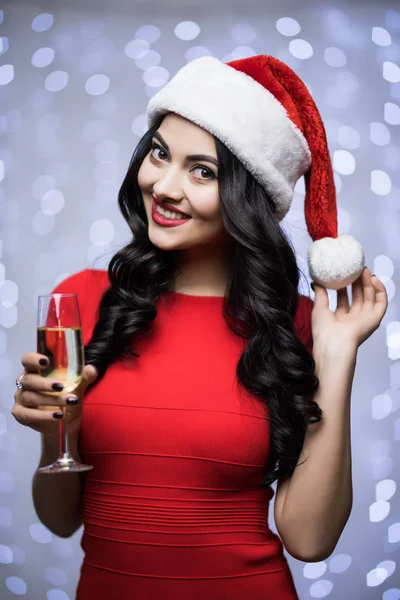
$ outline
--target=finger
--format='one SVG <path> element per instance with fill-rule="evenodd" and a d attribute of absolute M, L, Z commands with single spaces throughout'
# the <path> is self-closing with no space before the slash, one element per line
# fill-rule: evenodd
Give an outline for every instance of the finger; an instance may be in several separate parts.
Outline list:
<path fill-rule="evenodd" d="M 352 285 L 352 300 L 351 307 L 359 311 L 361 310 L 364 304 L 364 281 L 367 276 L 365 269 L 362 273 Z"/>
<path fill-rule="evenodd" d="M 82 375 L 82 380 L 77 391 L 83 391 L 92 383 L 96 380 L 98 376 L 98 372 L 94 365 L 86 365 L 83 370 Z"/>
<path fill-rule="evenodd" d="M 381 319 L 382 319 L 387 310 L 388 304 L 388 298 L 386 289 L 383 283 L 375 276 L 372 279 L 375 291 L 375 303 L 373 309 L 376 313 L 380 315 Z"/>
<path fill-rule="evenodd" d="M 22 356 L 21 362 L 27 372 L 37 373 L 38 371 L 47 367 L 49 363 L 48 358 L 44 355 L 34 352 L 30 352 L 32 353 L 27 353 Z"/>
<path fill-rule="evenodd" d="M 30 390 L 39 392 L 56 393 L 58 394 L 63 391 L 64 387 L 63 383 L 55 379 L 44 377 L 38 374 L 34 374 L 29 372 L 30 373 L 25 373 L 22 379 L 23 389 L 26 390 Z"/>
<path fill-rule="evenodd" d="M 20 396 L 20 398 L 16 398 L 16 402 L 22 406 L 30 408 L 36 408 L 46 406 L 58 406 L 63 407 L 68 405 L 71 406 L 75 406 L 79 404 L 79 399 L 75 394 L 51 395 L 46 395 L 32 391 L 24 391 Z M 73 398 L 73 403 L 69 400 Z"/>
<path fill-rule="evenodd" d="M 364 299 L 364 305 L 368 305 L 370 307 L 375 304 L 375 296 L 376 296 L 372 278 L 370 270 L 367 267 L 362 274 L 363 289 Z"/>
<path fill-rule="evenodd" d="M 53 422 L 62 418 L 62 411 L 47 411 L 48 410 L 41 411 L 37 409 L 24 407 L 20 405 L 15 405 L 12 410 L 11 413 L 14 417 L 19 423 L 27 426 Z M 57 416 L 56 418 L 54 415 L 57 415 L 61 412 L 61 417 Z"/>
<path fill-rule="evenodd" d="M 314 302 L 314 307 L 319 308 L 329 308 L 329 299 L 327 291 L 324 287 L 319 285 L 314 282 L 313 283 L 315 295 Z"/>
<path fill-rule="evenodd" d="M 349 311 L 349 301 L 348 297 L 347 288 L 346 287 L 339 290 L 337 290 L 337 303 L 336 312 L 341 313 L 346 313 L 346 315 Z"/>

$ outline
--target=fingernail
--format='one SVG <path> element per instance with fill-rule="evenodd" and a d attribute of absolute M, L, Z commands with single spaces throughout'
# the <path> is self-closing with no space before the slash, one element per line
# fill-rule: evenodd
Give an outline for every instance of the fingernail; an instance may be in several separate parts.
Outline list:
<path fill-rule="evenodd" d="M 66 403 L 69 405 L 77 405 L 79 401 L 78 398 L 74 397 L 69 397 L 68 399 L 67 397 Z"/>
<path fill-rule="evenodd" d="M 48 359 L 44 358 L 42 358 L 39 360 L 39 364 L 42 366 L 47 366 L 49 363 Z"/>
<path fill-rule="evenodd" d="M 57 419 L 61 419 L 63 416 L 63 412 L 59 411 L 58 412 L 54 412 L 53 414 L 53 418 Z"/>
<path fill-rule="evenodd" d="M 52 385 L 52 389 L 55 391 L 62 391 L 64 386 L 62 385 L 64 384 L 59 383 L 55 383 Z"/>
<path fill-rule="evenodd" d="M 315 283 L 311 282 L 311 287 L 314 292 L 315 292 L 315 289 L 314 284 Z"/>

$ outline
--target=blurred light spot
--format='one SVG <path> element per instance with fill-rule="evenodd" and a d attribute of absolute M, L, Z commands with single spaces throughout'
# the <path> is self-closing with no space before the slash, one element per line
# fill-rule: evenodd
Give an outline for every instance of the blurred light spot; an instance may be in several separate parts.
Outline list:
<path fill-rule="evenodd" d="M 85 87 L 86 92 L 90 95 L 94 96 L 98 96 L 103 94 L 109 89 L 110 83 L 110 78 L 103 74 L 95 74 L 89 78 L 86 82 Z"/>
<path fill-rule="evenodd" d="M 110 160 L 114 161 L 118 161 L 119 155 L 120 146 L 116 141 L 112 140 L 101 140 L 96 146 L 94 152 L 95 160 L 99 162 Z"/>
<path fill-rule="evenodd" d="M 63 90 L 66 86 L 68 82 L 69 77 L 67 72 L 62 70 L 54 71 L 47 76 L 45 80 L 45 89 L 50 92 L 57 92 Z"/>
<path fill-rule="evenodd" d="M 324 52 L 324 59 L 327 64 L 332 67 L 342 67 L 346 65 L 347 61 L 346 56 L 343 51 L 338 48 L 334 47 L 327 47 Z"/>
<path fill-rule="evenodd" d="M 142 57 L 135 60 L 135 64 L 139 69 L 145 70 L 151 67 L 154 67 L 159 65 L 161 61 L 161 55 L 157 52 L 151 49 L 146 55 Z"/>
<path fill-rule="evenodd" d="M 180 39 L 185 41 L 189 41 L 195 39 L 199 35 L 201 30 L 198 24 L 194 22 L 190 21 L 183 21 L 176 26 L 174 30 L 175 35 Z"/>
<path fill-rule="evenodd" d="M 388 527 L 388 539 L 389 543 L 396 543 L 400 542 L 400 522 L 397 522 Z"/>
<path fill-rule="evenodd" d="M 103 119 L 99 119 L 97 120 L 89 121 L 84 128 L 82 133 L 82 137 L 87 141 L 92 142 L 98 142 L 108 136 L 109 129 L 110 127 L 109 122 Z"/>
<path fill-rule="evenodd" d="M 146 41 L 150 43 L 154 43 L 160 38 L 161 32 L 159 28 L 153 25 L 144 25 L 137 30 L 135 37 Z"/>
<path fill-rule="evenodd" d="M 14 66 L 10 64 L 7 64 L 0 66 L 0 85 L 6 85 L 12 81 L 14 77 Z"/>
<path fill-rule="evenodd" d="M 6 527 L 11 526 L 12 520 L 12 515 L 11 511 L 8 507 L 4 506 L 0 506 L 0 526 L 2 526 Z"/>
<path fill-rule="evenodd" d="M 108 95 L 95 97 L 91 105 L 91 110 L 96 116 L 101 117 L 107 117 L 111 115 L 116 109 L 118 105 L 117 99 L 109 94 Z"/>
<path fill-rule="evenodd" d="M 358 148 L 360 145 L 360 137 L 358 133 L 354 128 L 347 126 L 341 126 L 338 131 L 338 140 L 340 145 L 344 148 L 348 150 L 352 150 Z"/>
<path fill-rule="evenodd" d="M 43 47 L 34 52 L 31 59 L 31 63 L 34 67 L 41 68 L 46 67 L 51 64 L 55 57 L 55 53 L 54 49 L 47 47 Z"/>
<path fill-rule="evenodd" d="M 345 71 L 341 71 L 336 73 L 337 84 L 339 89 L 344 89 L 348 93 L 353 93 L 357 92 L 360 86 L 359 80 L 357 78 L 352 72 Z"/>
<path fill-rule="evenodd" d="M 41 544 L 46 544 L 51 542 L 52 538 L 52 534 L 43 524 L 39 523 L 34 524 L 30 525 L 29 530 L 31 536 L 34 541 Z"/>
<path fill-rule="evenodd" d="M 44 194 L 41 200 L 41 209 L 44 214 L 48 216 L 56 215 L 63 209 L 65 201 L 64 195 L 59 189 L 54 189 L 50 190 Z"/>
<path fill-rule="evenodd" d="M 347 554 L 338 554 L 330 559 L 329 564 L 329 570 L 333 573 L 341 573 L 347 570 L 350 566 L 352 562 L 351 556 Z"/>
<path fill-rule="evenodd" d="M 289 46 L 289 50 L 291 54 L 295 57 L 299 59 L 309 59 L 313 54 L 313 49 L 310 43 L 305 40 L 301 39 L 290 40 Z"/>
<path fill-rule="evenodd" d="M 386 501 L 390 500 L 396 491 L 396 482 L 391 479 L 387 479 L 381 481 L 376 484 L 376 500 L 379 501 L 381 500 Z"/>
<path fill-rule="evenodd" d="M 18 288 L 17 284 L 13 281 L 9 280 L 4 280 L 0 285 L 0 303 L 4 306 L 8 307 L 12 306 L 16 304 L 18 300 Z"/>
<path fill-rule="evenodd" d="M 25 560 L 25 554 L 21 548 L 17 546 L 11 544 L 10 548 L 12 552 L 13 556 L 13 564 L 24 564 Z"/>
<path fill-rule="evenodd" d="M 303 568 L 303 574 L 305 578 L 310 579 L 316 579 L 320 577 L 325 573 L 327 569 L 327 565 L 325 561 L 313 563 L 307 563 Z"/>
<path fill-rule="evenodd" d="M 6 132 L 11 132 L 9 133 L 20 131 L 22 127 L 22 114 L 20 110 L 16 109 L 13 109 L 5 113 L 5 121 L 3 131 Z"/>
<path fill-rule="evenodd" d="M 352 174 L 355 170 L 356 164 L 354 156 L 349 152 L 345 150 L 336 150 L 333 155 L 333 167 L 339 174 L 344 175 L 348 175 Z"/>
<path fill-rule="evenodd" d="M 374 503 L 370 505 L 369 510 L 369 518 L 370 522 L 379 522 L 385 519 L 388 515 L 390 511 L 390 503 L 386 501 L 382 500 Z"/>
<path fill-rule="evenodd" d="M 88 263 L 92 268 L 101 269 L 107 269 L 110 260 L 112 255 L 111 248 L 109 245 L 105 244 L 106 245 L 92 245 L 89 249 L 87 253 L 87 259 Z"/>
<path fill-rule="evenodd" d="M 0 326 L 7 328 L 11 328 L 16 325 L 18 316 L 17 307 L 15 306 L 11 306 L 7 307 L 3 305 L 0 305 Z"/>
<path fill-rule="evenodd" d="M 62 569 L 55 567 L 47 567 L 44 572 L 45 577 L 51 584 L 56 586 L 65 585 L 68 580 L 66 573 Z"/>
<path fill-rule="evenodd" d="M 389 455 L 390 455 L 391 449 L 390 442 L 387 440 L 379 440 L 372 442 L 370 446 L 370 458 L 385 457 Z"/>
<path fill-rule="evenodd" d="M 10 377 L 13 369 L 12 368 L 12 364 L 10 359 L 6 357 L 0 357 L 0 378 L 6 378 Z M 4 435 L 6 430 L 3 429 L 1 432 L 1 435 Z"/>
<path fill-rule="evenodd" d="M 64 162 L 60 161 L 54 163 L 47 167 L 47 173 L 55 180 L 55 185 L 59 186 L 67 184 L 69 178 L 70 170 L 70 166 Z"/>
<path fill-rule="evenodd" d="M 372 418 L 375 420 L 379 420 L 383 419 L 391 413 L 392 407 L 392 401 L 390 397 L 386 394 L 382 394 L 374 397 L 372 401 Z M 399 346 L 400 344 L 400 338 L 399 340 Z"/>
<path fill-rule="evenodd" d="M 5 279 L 5 268 L 3 264 L 1 262 L 0 265 L 0 283 L 4 281 Z"/>
<path fill-rule="evenodd" d="M 346 108 L 350 102 L 350 98 L 347 92 L 344 88 L 338 87 L 334 87 L 330 86 L 327 90 L 327 100 L 329 104 L 335 108 L 340 109 Z"/>
<path fill-rule="evenodd" d="M 99 19 L 95 19 L 82 24 L 81 29 L 81 34 L 83 38 L 88 39 L 95 39 L 103 34 L 105 26 L 104 22 Z"/>
<path fill-rule="evenodd" d="M 203 56 L 210 56 L 211 54 L 210 50 L 207 48 L 203 46 L 193 46 L 186 51 L 185 56 L 187 62 L 194 60 Z"/>
<path fill-rule="evenodd" d="M 35 109 L 42 110 L 49 110 L 52 108 L 55 99 L 53 94 L 49 92 L 45 89 L 40 89 L 33 92 L 33 105 Z"/>
<path fill-rule="evenodd" d="M 386 575 L 387 577 L 391 576 L 394 572 L 396 568 L 396 563 L 390 560 L 386 560 L 381 562 L 377 565 L 377 569 L 383 569 L 386 571 Z"/>
<path fill-rule="evenodd" d="M 385 478 L 390 476 L 393 470 L 393 459 L 387 456 L 388 457 L 383 457 L 372 460 L 372 469 L 374 478 L 378 480 Z"/>
<path fill-rule="evenodd" d="M 129 58 L 134 59 L 142 58 L 149 50 L 150 46 L 148 42 L 143 39 L 136 39 L 129 42 L 125 45 L 124 52 Z"/>
<path fill-rule="evenodd" d="M 24 580 L 18 577 L 14 576 L 11 576 L 6 578 L 6 587 L 7 587 L 9 591 L 16 595 L 22 595 L 26 594 L 27 588 L 27 586 Z"/>
<path fill-rule="evenodd" d="M 386 569 L 378 568 L 377 568 L 368 572 L 366 578 L 366 582 L 368 587 L 375 587 L 379 585 L 384 582 L 387 577 L 387 573 Z"/>
<path fill-rule="evenodd" d="M 251 47 L 247 46 L 238 46 L 233 50 L 231 54 L 232 56 L 232 60 L 239 60 L 243 58 L 247 58 L 255 55 L 256 51 Z"/>
<path fill-rule="evenodd" d="M 87 55 L 82 57 L 80 64 L 80 71 L 87 74 L 92 73 L 99 71 L 103 68 L 105 60 L 103 54 L 92 52 Z"/>
<path fill-rule="evenodd" d="M 169 73 L 167 69 L 163 67 L 158 66 L 156 67 L 151 67 L 143 73 L 143 80 L 148 86 L 153 87 L 160 87 L 167 83 L 169 77 Z"/>
<path fill-rule="evenodd" d="M 9 47 L 9 44 L 8 37 L 3 36 L 1 37 L 0 38 L 0 54 L 4 54 L 8 51 Z"/>
<path fill-rule="evenodd" d="M 400 388 L 400 363 L 396 363 L 390 367 L 390 385 L 392 389 Z"/>
<path fill-rule="evenodd" d="M 379 27 L 373 27 L 372 30 L 372 41 L 376 44 L 380 46 L 387 46 L 391 44 L 391 38 L 390 34 L 386 29 Z"/>
<path fill-rule="evenodd" d="M 346 234 L 350 231 L 352 225 L 352 221 L 350 213 L 345 209 L 341 208 L 343 207 L 338 207 L 338 219 L 339 235 Z"/>
<path fill-rule="evenodd" d="M 53 135 L 57 133 L 60 128 L 61 124 L 61 120 L 56 114 L 52 113 L 47 113 L 37 121 L 36 128 L 37 133 L 41 136 Z"/>
<path fill-rule="evenodd" d="M 6 471 L 0 471 L 0 491 L 3 493 L 10 493 L 13 491 L 14 487 L 14 478 L 12 474 Z M 3 434 L 5 430 L 4 429 L 1 433 Z"/>
<path fill-rule="evenodd" d="M 377 145 L 381 146 L 386 145 L 390 142 L 390 133 L 388 129 L 384 124 L 378 122 L 374 122 L 370 124 L 370 137 L 371 141 Z"/>
<path fill-rule="evenodd" d="M 14 226 L 9 226 L 6 228 L 4 228 L 2 233 L 3 239 L 3 248 L 4 252 L 14 252 L 18 250 L 20 245 L 20 232 L 18 228 Z M 0 273 L 1 275 L 1 270 Z M 0 280 L 1 282 L 1 277 Z"/>
<path fill-rule="evenodd" d="M 106 183 L 111 182 L 117 179 L 119 175 L 119 168 L 117 163 L 108 159 L 107 161 L 103 161 L 97 164 L 94 171 L 94 178 L 97 183 Z"/>
<path fill-rule="evenodd" d="M 383 78 L 388 81 L 392 83 L 396 83 L 400 82 L 400 69 L 395 63 L 388 61 L 387 61 L 383 63 Z"/>
<path fill-rule="evenodd" d="M 13 556 L 10 548 L 4 545 L 0 545 L 0 563 L 3 564 L 11 564 Z"/>
<path fill-rule="evenodd" d="M 89 231 L 89 237 L 93 245 L 102 245 L 107 244 L 112 241 L 115 234 L 115 228 L 113 224 L 110 220 L 106 219 L 100 219 L 92 224 Z"/>
<path fill-rule="evenodd" d="M 53 15 L 52 15 L 48 13 L 42 13 L 35 17 L 32 22 L 31 26 L 34 31 L 38 32 L 42 32 L 47 30 L 53 25 L 54 19 Z"/>
<path fill-rule="evenodd" d="M 388 174 L 383 171 L 379 170 L 373 170 L 371 173 L 371 189 L 375 194 L 380 195 L 386 195 L 390 193 L 391 189 L 391 180 Z"/>
<path fill-rule="evenodd" d="M 59 589 L 50 589 L 52 590 L 48 590 L 46 596 L 47 596 L 47 600 L 69 600 L 69 596 L 63 590 Z"/>
<path fill-rule="evenodd" d="M 329 595 L 333 588 L 333 583 L 328 580 L 320 580 L 310 585 L 310 595 L 314 598 L 324 598 Z"/>
<path fill-rule="evenodd" d="M 393 103 L 385 103 L 384 108 L 384 120 L 388 123 L 392 125 L 399 125 L 400 123 L 400 107 L 397 105 Z"/>
<path fill-rule="evenodd" d="M 257 33 L 255 29 L 251 25 L 247 24 L 239 24 L 232 27 L 231 31 L 231 35 L 234 40 L 239 43 L 246 44 L 250 43 L 257 37 Z"/>
<path fill-rule="evenodd" d="M 278 32 L 285 36 L 295 36 L 300 32 L 301 28 L 299 24 L 295 19 L 288 17 L 284 17 L 277 20 L 276 25 Z"/>
<path fill-rule="evenodd" d="M 392 260 L 387 256 L 382 254 L 375 257 L 374 262 L 373 272 L 379 279 L 383 276 L 390 278 L 394 275 L 394 265 Z M 399 326 L 400 329 L 400 323 Z"/>
<path fill-rule="evenodd" d="M 37 257 L 34 263 L 34 268 L 33 272 L 38 279 L 43 279 L 54 278 L 59 272 L 59 266 L 58 255 L 54 253 L 49 252 L 43 253 L 38 256 Z"/>
<path fill-rule="evenodd" d="M 136 135 L 140 137 L 144 135 L 148 128 L 147 123 L 147 118 L 145 114 L 141 114 L 136 117 L 133 121 L 132 126 L 132 132 Z"/>
<path fill-rule="evenodd" d="M 34 232 L 39 235 L 45 235 L 51 232 L 54 228 L 55 224 L 55 218 L 51 215 L 47 215 L 40 211 L 35 213 L 35 214 L 32 220 L 32 228 Z"/>
<path fill-rule="evenodd" d="M 103 183 L 97 185 L 95 193 L 95 203 L 103 205 L 115 205 L 116 201 L 117 201 L 120 184 L 119 180 Z"/>

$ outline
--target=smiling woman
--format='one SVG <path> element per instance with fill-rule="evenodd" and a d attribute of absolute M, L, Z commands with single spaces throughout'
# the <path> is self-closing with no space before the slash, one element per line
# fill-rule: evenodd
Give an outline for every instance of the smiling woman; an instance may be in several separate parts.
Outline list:
<path fill-rule="evenodd" d="M 356 312 L 361 312 L 362 294 L 358 277 L 363 268 L 363 249 L 349 236 L 338 236 L 336 198 L 324 126 L 306 87 L 290 68 L 271 56 L 256 56 L 226 64 L 210 56 L 189 63 L 148 102 L 148 130 L 136 147 L 117 200 L 132 234 L 132 240 L 113 256 L 107 272 L 83 270 L 58 285 L 54 292 L 77 292 L 81 308 L 86 367 L 84 408 L 75 417 L 78 430 L 71 449 L 95 468 L 80 479 L 55 483 L 33 479 L 35 506 L 41 520 L 58 535 L 68 536 L 84 524 L 82 546 L 85 553 L 76 599 L 82 600 L 166 599 L 299 600 L 282 546 L 299 560 L 318 561 L 329 555 L 341 534 L 351 507 L 351 482 L 347 400 L 351 386 L 357 328 L 342 291 L 348 283 L 355 283 Z M 317 284 L 340 290 L 339 325 L 334 330 L 325 298 L 318 292 L 319 309 L 298 292 L 300 273 L 294 251 L 280 223 L 290 207 L 297 179 L 306 174 L 306 223 L 314 243 L 310 252 L 310 271 Z M 341 385 L 334 385 L 334 361 L 330 360 L 321 322 L 326 322 L 329 336 L 351 350 L 340 363 Z M 270 484 L 278 480 L 276 519 L 279 537 L 268 526 L 268 510 L 273 491 Z M 49 462 L 52 444 L 37 416 L 34 426 L 43 432 L 43 461 Z M 25 401 L 31 412 L 35 396 L 18 391 L 16 417 Z M 373 305 L 373 287 L 364 274 L 366 304 Z M 39 356 L 25 360 L 34 382 Z M 345 337 L 345 320 L 351 322 L 352 339 Z M 313 451 L 304 453 L 306 440 Z"/>

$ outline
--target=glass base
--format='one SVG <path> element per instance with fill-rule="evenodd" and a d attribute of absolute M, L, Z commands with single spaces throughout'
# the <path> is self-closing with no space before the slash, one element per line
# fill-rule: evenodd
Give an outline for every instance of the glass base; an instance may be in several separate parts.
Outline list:
<path fill-rule="evenodd" d="M 58 458 L 53 464 L 36 469 L 41 473 L 50 473 L 73 472 L 82 472 L 90 470 L 94 467 L 92 466 L 83 464 L 78 462 L 71 458 Z"/>

